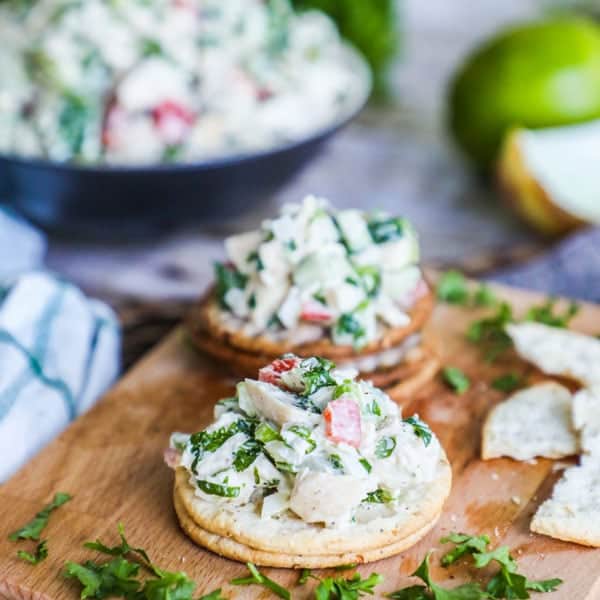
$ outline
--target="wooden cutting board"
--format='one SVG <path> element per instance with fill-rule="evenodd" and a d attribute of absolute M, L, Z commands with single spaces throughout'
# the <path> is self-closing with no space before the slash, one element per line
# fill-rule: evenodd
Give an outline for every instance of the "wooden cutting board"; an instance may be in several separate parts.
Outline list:
<path fill-rule="evenodd" d="M 242 589 L 226 585 L 229 580 L 246 572 L 243 566 L 197 548 L 180 532 L 171 503 L 172 473 L 162 462 L 162 452 L 172 431 L 189 431 L 208 423 L 215 400 L 232 392 L 234 382 L 219 366 L 193 353 L 180 329 L 175 331 L 121 380 L 90 413 L 81 418 L 0 489 L 0 600 L 77 598 L 79 587 L 60 576 L 65 561 L 92 558 L 93 552 L 81 548 L 84 541 L 97 538 L 116 544 L 116 524 L 122 521 L 132 544 L 145 547 L 158 565 L 171 570 L 183 570 L 198 582 L 198 592 L 205 593 L 222 586 L 226 595 L 233 598 L 269 598 L 271 594 L 257 587 Z M 409 577 L 429 548 L 440 548 L 438 538 L 451 531 L 489 534 L 494 544 L 509 544 L 524 573 L 535 579 L 559 577 L 566 581 L 558 592 L 542 597 L 552 600 L 589 600 L 600 597 L 600 552 L 529 533 L 529 520 L 539 503 L 548 496 L 559 473 L 552 461 L 542 460 L 529 464 L 500 459 L 483 463 L 478 459 L 481 422 L 489 408 L 505 396 L 488 385 L 493 377 L 510 370 L 528 374 L 530 382 L 542 377 L 512 355 L 492 366 L 484 364 L 477 348 L 465 341 L 464 333 L 470 321 L 486 312 L 438 306 L 426 334 L 436 340 L 444 363 L 462 368 L 472 379 L 471 390 L 459 397 L 437 380 L 403 405 L 405 415 L 417 412 L 435 429 L 451 460 L 454 473 L 453 490 L 438 525 L 424 540 L 403 554 L 359 569 L 364 575 L 376 570 L 386 577 L 376 596 L 414 582 Z M 16 549 L 26 546 L 8 541 L 6 535 L 30 519 L 58 491 L 69 491 L 75 498 L 53 515 L 43 536 L 49 539 L 49 558 L 35 567 L 15 559 Z M 445 571 L 434 558 L 433 578 L 454 585 L 481 575 L 462 564 Z M 575 329 L 594 334 L 600 333 L 600 307 L 586 305 L 572 324 Z M 297 574 L 288 570 L 267 569 L 268 575 L 291 588 L 294 599 L 310 598 L 311 585 L 294 589 Z M 531 303 L 541 301 L 542 297 L 504 288 L 501 293 L 521 312 Z"/>

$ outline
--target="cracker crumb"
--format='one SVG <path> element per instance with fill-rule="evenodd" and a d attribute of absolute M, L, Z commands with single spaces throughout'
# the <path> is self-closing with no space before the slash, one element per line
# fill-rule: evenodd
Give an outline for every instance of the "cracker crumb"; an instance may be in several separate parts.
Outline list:
<path fill-rule="evenodd" d="M 499 476 L 497 472 L 492 472 L 491 475 L 491 479 L 495 481 L 499 480 Z"/>
<path fill-rule="evenodd" d="M 494 529 L 494 534 L 496 537 L 500 537 L 500 532 L 498 527 L 497 525 Z"/>
<path fill-rule="evenodd" d="M 523 551 L 520 547 L 517 551 L 517 554 L 521 555 L 523 552 Z"/>
<path fill-rule="evenodd" d="M 521 504 L 521 499 L 520 497 L 515 495 L 511 497 L 511 501 L 517 506 Z"/>
<path fill-rule="evenodd" d="M 451 514 L 450 518 L 451 522 L 456 523 L 458 519 L 457 515 L 455 514 Z"/>

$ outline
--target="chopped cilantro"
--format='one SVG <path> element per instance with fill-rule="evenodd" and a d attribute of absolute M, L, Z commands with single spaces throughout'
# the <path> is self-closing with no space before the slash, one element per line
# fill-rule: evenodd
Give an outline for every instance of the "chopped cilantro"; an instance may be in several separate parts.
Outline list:
<path fill-rule="evenodd" d="M 277 596 L 285 600 L 290 600 L 291 596 L 290 592 L 265 575 L 260 572 L 253 563 L 247 563 L 247 567 L 250 573 L 250 575 L 246 577 L 236 578 L 231 581 L 231 585 L 243 586 L 257 584 L 269 590 Z"/>
<path fill-rule="evenodd" d="M 75 157 L 80 155 L 83 145 L 87 125 L 90 119 L 91 113 L 90 107 L 86 101 L 79 95 L 69 92 L 64 95 L 61 109 L 58 118 L 58 129 L 63 140 L 66 144 L 71 155 Z"/>
<path fill-rule="evenodd" d="M 163 56 L 164 54 L 163 48 L 158 40 L 151 38 L 143 38 L 141 41 L 141 52 L 144 57 L 159 56 Z"/>
<path fill-rule="evenodd" d="M 344 471 L 344 467 L 340 457 L 338 454 L 330 454 L 329 457 L 329 461 L 334 468 L 336 470 L 343 473 Z"/>
<path fill-rule="evenodd" d="M 566 328 L 571 320 L 578 312 L 580 308 L 579 304 L 572 301 L 562 314 L 557 311 L 555 312 L 556 299 L 549 298 L 544 304 L 538 306 L 534 306 L 529 309 L 525 318 L 526 321 L 532 321 L 544 324 L 553 327 L 562 328 Z"/>
<path fill-rule="evenodd" d="M 442 372 L 444 380 L 448 386 L 460 395 L 466 392 L 470 386 L 470 380 L 461 370 L 455 367 L 445 367 Z"/>
<path fill-rule="evenodd" d="M 73 498 L 67 493 L 58 492 L 54 496 L 53 500 L 40 511 L 35 516 L 32 520 L 22 527 L 9 535 L 9 539 L 13 541 L 29 539 L 35 541 L 39 541 L 41 533 L 47 524 L 51 513 L 64 504 Z"/>
<path fill-rule="evenodd" d="M 17 555 L 20 559 L 25 561 L 33 565 L 38 564 L 48 556 L 47 540 L 42 540 L 36 547 L 34 553 L 22 550 L 17 551 Z"/>
<path fill-rule="evenodd" d="M 276 461 L 275 463 L 275 467 L 280 471 L 284 472 L 295 473 L 297 472 L 296 468 L 291 463 L 282 461 Z"/>
<path fill-rule="evenodd" d="M 455 270 L 449 270 L 442 275 L 438 282 L 436 292 L 438 299 L 449 304 L 456 304 L 463 305 L 467 304 L 469 297 L 469 291 L 466 279 L 463 274 Z"/>
<path fill-rule="evenodd" d="M 377 441 L 375 449 L 375 453 L 378 458 L 388 458 L 393 452 L 396 446 L 396 438 L 393 436 L 387 436 L 381 438 Z"/>
<path fill-rule="evenodd" d="M 347 564 L 339 565 L 333 568 L 337 571 L 343 571 L 352 570 L 358 567 L 358 563 L 349 563 Z"/>
<path fill-rule="evenodd" d="M 425 446 L 427 447 L 430 443 L 433 436 L 431 430 L 428 425 L 417 416 L 414 415 L 403 420 L 407 424 L 411 425 L 416 436 L 422 439 Z"/>
<path fill-rule="evenodd" d="M 151 562 L 146 552 L 141 548 L 133 548 L 125 538 L 123 527 L 119 523 L 119 532 L 122 544 L 110 548 L 98 540 L 84 544 L 86 548 L 99 551 L 112 557 L 109 561 L 101 562 L 88 560 L 83 563 L 67 562 L 65 566 L 64 577 L 78 580 L 82 587 L 80 597 L 100 600 L 110 597 L 122 597 L 128 600 L 193 600 L 193 594 L 196 584 L 182 572 L 170 572 L 162 569 Z M 199 598 L 198 600 L 225 600 L 219 589 Z M 149 571 L 150 576 L 140 580 L 140 566 Z"/>
<path fill-rule="evenodd" d="M 360 389 L 357 383 L 349 379 L 345 379 L 342 383 L 337 385 L 333 393 L 333 398 L 337 399 L 344 395 L 350 395 L 356 397 L 360 397 Z"/>
<path fill-rule="evenodd" d="M 249 253 L 246 259 L 246 262 L 250 263 L 254 262 L 257 271 L 261 271 L 265 269 L 264 264 L 258 252 L 259 251 L 254 251 L 250 253 Z"/>
<path fill-rule="evenodd" d="M 193 471 L 206 453 L 213 452 L 219 448 L 230 438 L 238 432 L 242 432 L 252 436 L 254 427 L 252 422 L 240 419 L 226 427 L 222 427 L 212 432 L 203 431 L 192 434 L 189 441 L 194 459 L 191 466 Z"/>
<path fill-rule="evenodd" d="M 444 588 L 438 585 L 431 580 L 429 563 L 431 552 L 428 552 L 420 565 L 412 575 L 421 579 L 425 584 L 425 586 L 417 585 L 390 593 L 388 597 L 394 600 L 483 600 L 489 597 L 480 587 L 477 583 L 467 583 L 451 589 Z"/>
<path fill-rule="evenodd" d="M 354 313 L 342 313 L 338 319 L 335 326 L 338 333 L 351 335 L 355 345 L 360 343 L 361 339 L 365 336 L 366 332 L 364 328 Z"/>
<path fill-rule="evenodd" d="M 256 428 L 255 435 L 255 439 L 263 443 L 267 443 L 271 441 L 283 441 L 283 439 L 278 431 L 266 423 L 262 423 Z"/>
<path fill-rule="evenodd" d="M 222 308 L 230 309 L 225 299 L 228 292 L 232 289 L 244 289 L 247 282 L 247 277 L 238 271 L 232 265 L 227 265 L 217 262 L 214 264 L 216 283 L 216 294 Z"/>
<path fill-rule="evenodd" d="M 480 284 L 478 288 L 471 294 L 467 280 L 461 272 L 454 270 L 449 270 L 442 275 L 438 282 L 436 292 L 437 298 L 441 301 L 450 304 L 461 305 L 465 306 L 470 305 L 480 307 L 489 307 L 494 306 L 498 303 L 498 299 L 492 289 L 487 284 Z"/>
<path fill-rule="evenodd" d="M 472 554 L 475 552 L 485 552 L 490 541 L 488 535 L 472 536 L 467 534 L 457 533 L 452 533 L 447 536 L 440 539 L 440 543 L 444 544 L 449 543 L 455 544 L 455 547 L 444 555 L 441 560 L 442 566 L 448 566 L 452 564 L 457 560 L 466 554 Z"/>
<path fill-rule="evenodd" d="M 366 265 L 368 266 L 357 267 L 356 270 L 359 277 L 361 285 L 368 298 L 372 298 L 377 296 L 381 287 L 381 271 L 376 267 Z"/>
<path fill-rule="evenodd" d="M 313 438 L 311 436 L 312 431 L 308 427 L 301 425 L 291 425 L 288 430 L 297 435 L 306 441 L 309 445 L 305 453 L 308 454 L 314 451 L 317 445 Z"/>
<path fill-rule="evenodd" d="M 315 600 L 358 600 L 359 597 L 365 594 L 373 595 L 375 587 L 383 582 L 383 576 L 374 572 L 364 580 L 359 573 L 355 573 L 348 579 L 342 577 L 334 578 L 323 578 L 315 590 Z"/>
<path fill-rule="evenodd" d="M 362 501 L 362 502 L 383 504 L 392 502 L 394 498 L 390 492 L 379 487 L 376 491 L 368 492 L 366 497 Z"/>
<path fill-rule="evenodd" d="M 513 315 L 511 306 L 506 302 L 502 302 L 498 307 L 496 314 L 482 319 L 477 320 L 471 323 L 467 332 L 467 339 L 472 342 L 480 345 L 486 359 L 491 362 L 512 346 L 512 340 L 505 330 L 505 326 L 513 321 Z"/>
<path fill-rule="evenodd" d="M 493 291 L 490 287 L 485 284 L 481 284 L 475 292 L 473 296 L 473 302 L 475 306 L 484 307 L 491 307 L 497 305 L 498 299 Z"/>
<path fill-rule="evenodd" d="M 297 584 L 299 586 L 305 585 L 312 576 L 312 574 L 311 570 L 307 568 L 303 568 L 298 579 Z"/>
<path fill-rule="evenodd" d="M 377 219 L 368 223 L 368 229 L 372 239 L 376 244 L 380 244 L 395 240 L 400 238 L 404 235 L 405 223 L 404 219 L 392 217 L 387 219 Z"/>
<path fill-rule="evenodd" d="M 331 370 L 335 367 L 334 363 L 329 360 L 319 357 L 312 357 L 301 361 L 300 366 L 304 371 L 302 375 L 302 380 L 304 385 L 304 389 L 301 395 L 304 397 L 310 396 L 323 387 L 332 386 L 337 386 L 337 383 L 331 375 Z"/>
<path fill-rule="evenodd" d="M 254 439 L 247 439 L 235 453 L 234 458 L 233 465 L 236 471 L 240 472 L 243 471 L 253 464 L 262 451 L 262 445 Z"/>
<path fill-rule="evenodd" d="M 363 457 L 364 458 L 360 458 L 359 461 L 360 463 L 367 472 L 368 473 L 370 473 L 372 469 L 372 466 L 367 459 Z"/>
<path fill-rule="evenodd" d="M 215 483 L 204 480 L 195 480 L 200 490 L 207 494 L 230 498 L 238 497 L 240 492 L 240 487 L 234 486 L 228 486 Z"/>
<path fill-rule="evenodd" d="M 494 389 L 505 392 L 509 392 L 513 391 L 518 388 L 522 385 L 523 380 L 521 376 L 515 373 L 506 373 L 506 374 L 499 376 L 492 381 L 491 385 Z"/>

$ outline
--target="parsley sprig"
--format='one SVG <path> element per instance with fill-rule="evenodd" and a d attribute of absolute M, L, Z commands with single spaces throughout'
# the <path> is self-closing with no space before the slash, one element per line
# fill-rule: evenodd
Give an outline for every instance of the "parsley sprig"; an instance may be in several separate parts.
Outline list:
<path fill-rule="evenodd" d="M 48 554 L 47 540 L 42 540 L 36 547 L 33 553 L 23 550 L 17 551 L 17 555 L 20 559 L 33 565 L 35 565 L 39 563 L 46 558 L 47 558 Z"/>
<path fill-rule="evenodd" d="M 467 280 L 461 272 L 454 270 L 450 270 L 443 274 L 440 278 L 437 285 L 436 293 L 439 300 L 450 304 L 466 306 L 487 307 L 495 306 L 498 302 L 498 300 L 492 289 L 485 284 L 481 284 L 473 291 L 470 290 Z"/>
<path fill-rule="evenodd" d="M 247 563 L 247 567 L 250 575 L 246 577 L 235 578 L 231 582 L 232 585 L 244 586 L 249 585 L 259 585 L 273 592 L 275 595 L 284 600 L 291 600 L 291 595 L 289 591 L 265 575 L 261 573 L 253 563 Z"/>
<path fill-rule="evenodd" d="M 152 563 L 145 549 L 131 546 L 125 536 L 123 527 L 120 523 L 118 529 L 121 542 L 118 546 L 109 547 L 99 540 L 85 543 L 84 547 L 107 555 L 113 558 L 103 562 L 88 560 L 83 563 L 66 562 L 64 573 L 65 578 L 76 579 L 82 586 L 80 598 L 102 599 L 110 597 L 119 597 L 128 600 L 192 600 L 196 584 L 184 572 L 169 572 Z M 218 589 L 197 600 L 225 600 Z M 150 575 L 144 580 L 140 580 L 140 572 L 144 568 Z"/>
<path fill-rule="evenodd" d="M 64 504 L 73 498 L 67 493 L 58 492 L 54 496 L 53 500 L 40 511 L 35 516 L 32 520 L 19 529 L 9 535 L 10 541 L 24 540 L 28 539 L 30 540 L 39 541 L 41 533 L 48 523 L 51 513 Z"/>
<path fill-rule="evenodd" d="M 534 306 L 529 309 L 524 320 L 541 323 L 549 326 L 561 328 L 566 328 L 573 317 L 579 312 L 580 305 L 572 301 L 562 314 L 556 307 L 556 298 L 549 298 L 541 306 Z"/>
<path fill-rule="evenodd" d="M 356 573 L 347 579 L 343 577 L 331 578 L 331 577 L 322 579 L 315 590 L 315 600 L 356 600 L 361 596 L 365 594 L 374 595 L 374 588 L 383 582 L 383 576 L 377 573 L 373 573 L 363 580 L 360 573 Z"/>
<path fill-rule="evenodd" d="M 59 492 L 54 495 L 53 500 L 34 516 L 34 518 L 23 526 L 9 535 L 10 541 L 28 540 L 39 541 L 42 532 L 47 525 L 51 514 L 57 509 L 71 499 L 70 494 Z M 44 560 L 48 555 L 48 549 L 47 540 L 42 540 L 37 545 L 33 552 L 22 550 L 17 551 L 18 558 L 33 565 L 37 564 Z"/>
<path fill-rule="evenodd" d="M 470 381 L 463 371 L 456 367 L 448 366 L 443 369 L 442 374 L 445 383 L 459 395 L 464 394 L 470 387 Z"/>
<path fill-rule="evenodd" d="M 518 566 L 506 545 L 488 551 L 490 541 L 487 535 L 474 536 L 460 533 L 452 533 L 440 540 L 440 543 L 451 543 L 456 546 L 447 552 L 441 559 L 442 566 L 449 566 L 464 556 L 472 556 L 475 568 L 483 569 L 493 562 L 499 563 L 500 570 L 494 575 L 485 588 L 474 582 L 467 583 L 451 589 L 444 588 L 431 580 L 429 560 L 432 553 L 428 553 L 413 575 L 420 578 L 426 585 L 413 585 L 387 595 L 394 600 L 478 600 L 501 599 L 530 599 L 529 591 L 542 592 L 553 592 L 563 581 L 557 578 L 539 581 L 531 581 L 518 572 Z"/>

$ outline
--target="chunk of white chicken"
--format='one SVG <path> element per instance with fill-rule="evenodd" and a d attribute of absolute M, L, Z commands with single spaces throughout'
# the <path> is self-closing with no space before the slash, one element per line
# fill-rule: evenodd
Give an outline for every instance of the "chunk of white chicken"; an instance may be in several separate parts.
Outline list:
<path fill-rule="evenodd" d="M 327 473 L 304 470 L 297 476 L 290 500 L 290 507 L 300 518 L 309 523 L 341 524 L 350 520 L 352 510 L 359 505 L 373 486 L 369 479 L 361 479 L 347 475 L 336 475 Z"/>
<path fill-rule="evenodd" d="M 244 409 L 246 413 L 253 415 L 258 413 L 268 420 L 281 426 L 286 423 L 315 424 L 319 422 L 321 416 L 293 405 L 296 397 L 269 383 L 246 379 L 243 384 L 244 396 Z M 240 396 L 240 406 L 243 401 Z M 238 393 L 241 386 L 239 384 Z"/>

